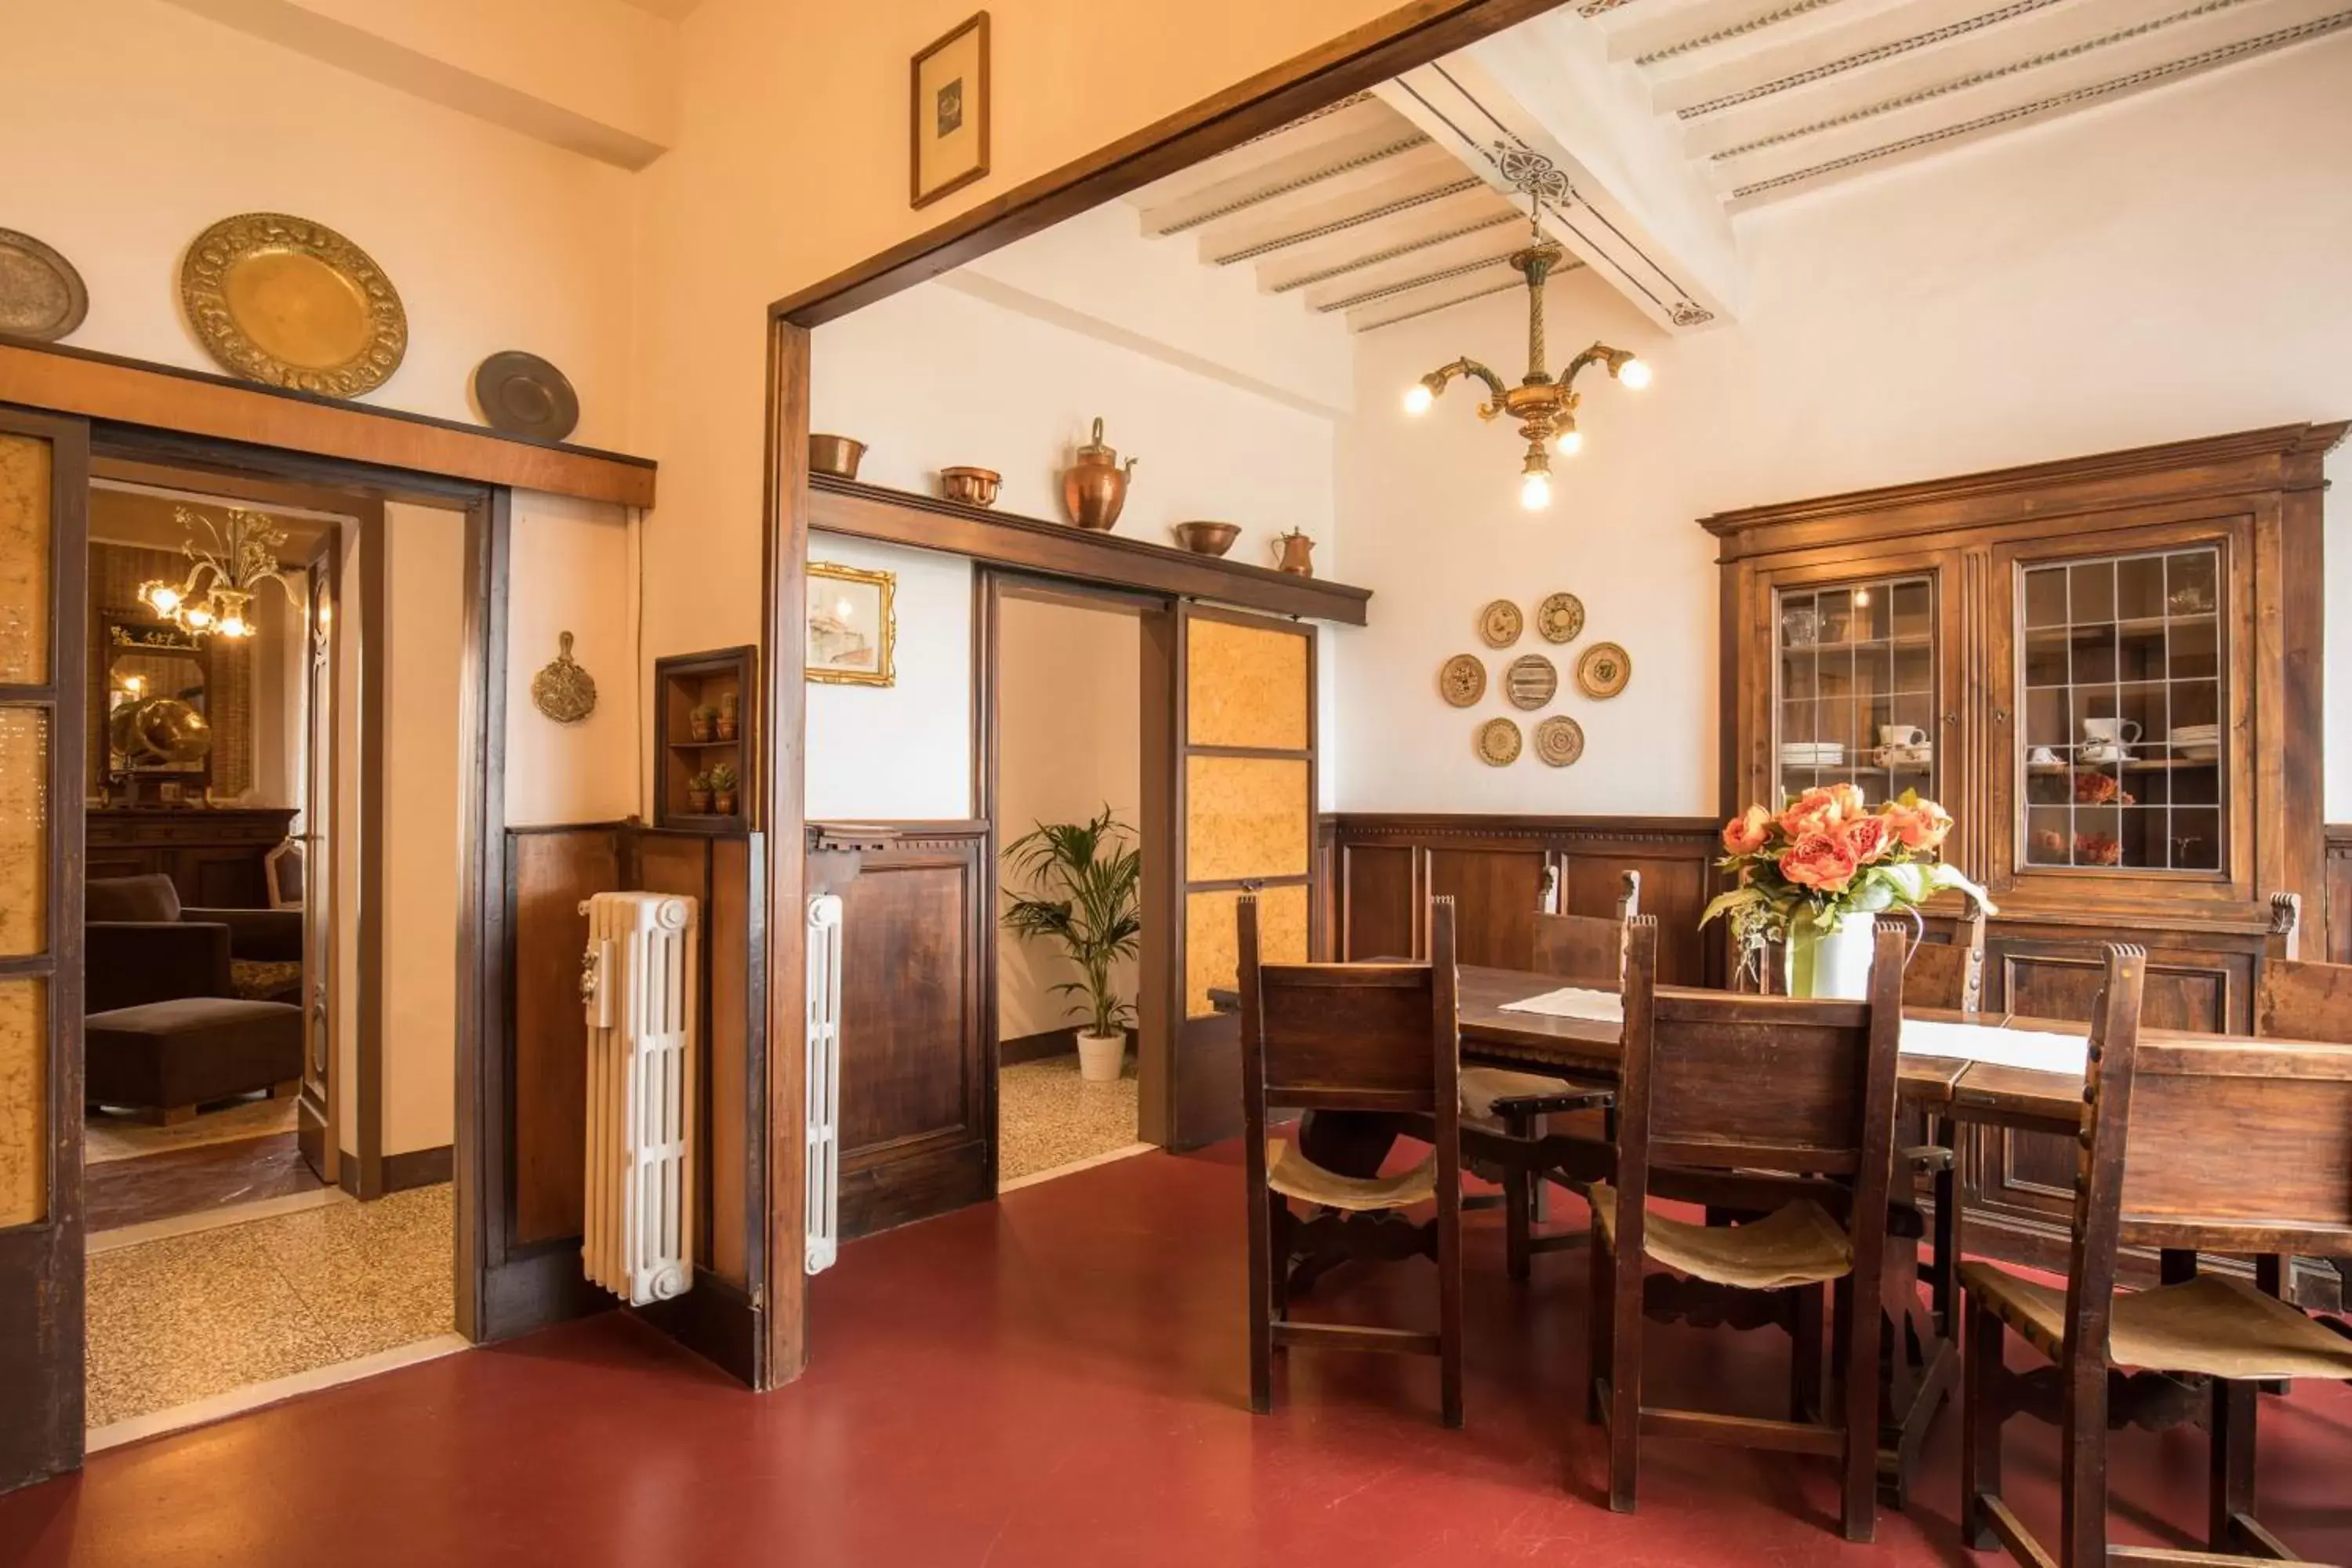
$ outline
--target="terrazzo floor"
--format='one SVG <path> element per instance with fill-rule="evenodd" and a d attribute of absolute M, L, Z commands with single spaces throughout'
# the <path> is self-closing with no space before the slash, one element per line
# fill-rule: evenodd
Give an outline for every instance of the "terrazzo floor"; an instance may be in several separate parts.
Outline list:
<path fill-rule="evenodd" d="M 1117 1152 L 1138 1142 L 1138 1087 L 1132 1062 L 1118 1081 L 1089 1084 L 1081 1079 L 1076 1055 L 1003 1066 L 999 1072 L 999 1184 Z"/>
<path fill-rule="evenodd" d="M 445 1184 L 397 1194 L 370 1204 L 347 1203 L 126 1247 L 89 1257 L 88 1284 L 88 1425 L 94 1428 L 251 1384 L 346 1361 L 449 1331 L 454 1327 L 452 1187 Z"/>

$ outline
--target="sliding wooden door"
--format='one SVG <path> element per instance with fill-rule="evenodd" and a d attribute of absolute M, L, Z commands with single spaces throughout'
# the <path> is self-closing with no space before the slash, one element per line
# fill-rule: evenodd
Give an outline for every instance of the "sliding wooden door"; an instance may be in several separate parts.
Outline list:
<path fill-rule="evenodd" d="M 1147 623 L 1146 695 L 1164 695 L 1163 724 L 1146 715 L 1147 748 L 1145 819 L 1171 821 L 1173 843 L 1146 859 L 1147 920 L 1164 920 L 1174 940 L 1146 943 L 1145 991 L 1145 1041 L 1170 1053 L 1160 1070 L 1142 1074 L 1141 1132 L 1146 1140 L 1181 1150 L 1232 1135 L 1241 1125 L 1238 1039 L 1233 1018 L 1215 1014 L 1209 991 L 1234 984 L 1237 967 L 1236 905 L 1244 890 L 1259 894 L 1261 940 L 1269 961 L 1305 961 L 1311 952 L 1313 841 L 1316 804 L 1316 652 L 1314 626 L 1186 605 L 1158 627 Z M 1152 1008 L 1172 1027 L 1152 1027 Z"/>
<path fill-rule="evenodd" d="M 79 1465 L 83 1450 L 82 932 L 87 426 L 0 408 L 0 1491 Z"/>
<path fill-rule="evenodd" d="M 305 664 L 305 746 L 302 847 L 304 1058 L 298 1112 L 298 1143 L 301 1155 L 320 1181 L 333 1186 L 339 1180 L 341 1157 L 334 992 L 331 979 L 335 958 L 335 900 L 341 895 L 335 875 L 333 806 L 337 777 L 336 660 L 341 532 L 331 528 L 307 570 L 308 639 Z"/>

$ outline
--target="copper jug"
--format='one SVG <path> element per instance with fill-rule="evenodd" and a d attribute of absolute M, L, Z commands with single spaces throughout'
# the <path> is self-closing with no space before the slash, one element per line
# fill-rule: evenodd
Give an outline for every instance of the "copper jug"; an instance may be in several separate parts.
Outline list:
<path fill-rule="evenodd" d="M 1077 449 L 1076 462 L 1063 476 L 1063 493 L 1066 508 L 1073 522 L 1082 530 L 1110 531 L 1120 514 L 1133 471 L 1139 459 L 1130 458 L 1122 468 L 1115 449 L 1104 443 L 1104 421 L 1097 416 L 1092 425 L 1092 440 Z"/>
<path fill-rule="evenodd" d="M 1311 577 L 1313 571 L 1310 556 L 1315 541 L 1295 529 L 1279 536 L 1274 542 L 1281 551 L 1276 568 L 1285 573 Z"/>

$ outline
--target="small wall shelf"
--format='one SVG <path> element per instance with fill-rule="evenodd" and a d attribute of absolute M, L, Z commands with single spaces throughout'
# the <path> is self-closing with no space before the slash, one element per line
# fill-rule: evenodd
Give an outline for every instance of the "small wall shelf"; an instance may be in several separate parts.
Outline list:
<path fill-rule="evenodd" d="M 656 826 L 719 835 L 740 833 L 749 829 L 760 754 L 755 740 L 758 706 L 756 648 L 742 647 L 663 658 L 656 661 Z M 734 812 L 690 810 L 689 790 L 694 778 L 723 764 L 737 774 Z M 719 739 L 715 725 L 708 738 L 695 738 L 692 717 L 698 708 L 725 710 L 731 701 L 735 716 L 732 738 Z"/>

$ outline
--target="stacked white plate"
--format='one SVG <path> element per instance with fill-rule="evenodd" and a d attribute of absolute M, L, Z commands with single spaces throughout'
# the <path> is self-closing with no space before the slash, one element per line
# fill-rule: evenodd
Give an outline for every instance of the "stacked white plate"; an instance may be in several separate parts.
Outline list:
<path fill-rule="evenodd" d="M 2219 754 L 2218 724 L 2207 724 L 2175 727 L 2170 733 L 2170 742 L 2180 760 L 2194 762 L 2209 762 L 2217 760 Z"/>
<path fill-rule="evenodd" d="M 1843 766 L 1844 762 L 1846 748 L 1843 742 L 1786 742 L 1780 749 L 1780 762 L 1786 766 L 1807 767 Z"/>

